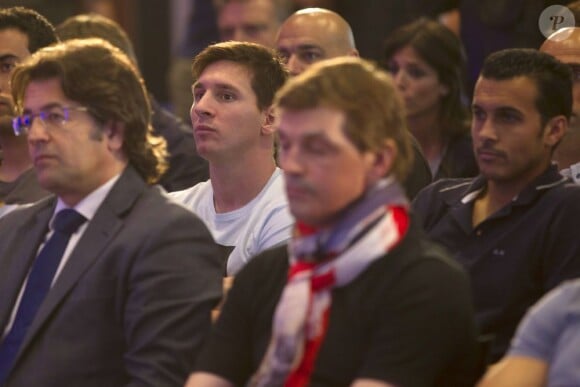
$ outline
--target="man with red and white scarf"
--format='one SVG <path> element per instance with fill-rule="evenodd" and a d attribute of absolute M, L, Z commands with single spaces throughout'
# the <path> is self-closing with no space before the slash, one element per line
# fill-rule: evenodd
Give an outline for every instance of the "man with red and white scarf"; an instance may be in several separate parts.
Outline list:
<path fill-rule="evenodd" d="M 279 137 L 279 163 L 284 172 L 286 193 L 296 223 L 293 237 L 288 245 L 267 251 L 254 259 L 238 274 L 220 316 L 189 380 L 187 386 L 381 386 L 472 386 L 476 375 L 476 350 L 474 321 L 467 278 L 461 269 L 419 231 L 409 213 L 408 202 L 399 183 L 404 178 L 412 159 L 402 104 L 388 74 L 359 58 L 338 58 L 316 64 L 287 83 L 276 95 L 276 118 Z"/>

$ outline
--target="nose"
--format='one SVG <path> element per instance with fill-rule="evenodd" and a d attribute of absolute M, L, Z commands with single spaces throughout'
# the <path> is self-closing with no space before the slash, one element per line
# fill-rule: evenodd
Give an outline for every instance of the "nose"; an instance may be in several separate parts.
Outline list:
<path fill-rule="evenodd" d="M 10 74 L 0 74 L 0 93 L 8 93 L 10 92 L 10 88 L 9 82 L 10 78 Z"/>
<path fill-rule="evenodd" d="M 194 100 L 190 112 L 190 118 L 193 123 L 195 118 L 200 118 L 204 116 L 213 116 L 213 107 L 212 109 L 209 96 L 209 92 L 205 92 L 203 95 Z"/>
<path fill-rule="evenodd" d="M 300 159 L 296 147 L 287 147 L 284 149 L 280 149 L 278 152 L 278 164 L 285 174 L 290 175 L 300 175 L 303 171 L 303 166 L 299 161 Z"/>
<path fill-rule="evenodd" d="M 487 118 L 480 121 L 474 121 L 474 129 L 472 135 L 474 138 L 476 137 L 483 141 L 491 141 L 495 142 L 498 138 L 496 129 L 491 119 Z"/>
<path fill-rule="evenodd" d="M 248 36 L 245 32 L 243 28 L 235 28 L 233 31 L 231 40 L 243 42 L 249 41 Z"/>
<path fill-rule="evenodd" d="M 291 54 L 288 59 L 287 64 L 287 68 L 290 74 L 293 76 L 299 75 L 300 73 L 304 71 L 305 67 L 303 63 L 300 60 L 295 54 Z"/>
<path fill-rule="evenodd" d="M 396 85 L 399 90 L 403 90 L 406 88 L 407 84 L 407 77 L 404 71 L 400 70 L 398 71 L 392 75 L 394 80 L 395 85 Z"/>
<path fill-rule="evenodd" d="M 38 115 L 32 118 L 32 122 L 28 130 L 27 135 L 27 139 L 30 144 L 33 144 L 39 142 L 46 142 L 49 138 L 48 131 L 46 127 Z"/>

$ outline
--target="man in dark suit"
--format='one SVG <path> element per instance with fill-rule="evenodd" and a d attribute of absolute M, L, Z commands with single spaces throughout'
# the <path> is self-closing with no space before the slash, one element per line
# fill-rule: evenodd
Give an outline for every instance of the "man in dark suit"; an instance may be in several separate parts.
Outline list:
<path fill-rule="evenodd" d="M 217 248 L 204 224 L 188 211 L 169 201 L 159 188 L 148 186 L 156 181 L 166 167 L 164 141 L 152 135 L 149 105 L 145 88 L 133 64 L 117 49 L 99 39 L 68 42 L 41 50 L 15 69 L 12 80 L 14 100 L 21 115 L 14 120 L 15 133 L 27 135 L 29 150 L 40 185 L 56 195 L 13 212 L 0 219 L 0 386 L 181 386 L 196 357 L 200 345 L 210 325 L 210 312 L 221 296 L 221 271 Z M 66 214 L 81 221 L 77 230 L 66 230 L 61 224 Z"/>

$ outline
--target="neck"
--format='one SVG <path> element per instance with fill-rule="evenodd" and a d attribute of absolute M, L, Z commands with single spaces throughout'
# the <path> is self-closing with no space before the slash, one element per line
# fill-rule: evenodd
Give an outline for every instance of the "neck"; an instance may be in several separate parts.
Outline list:
<path fill-rule="evenodd" d="M 121 174 L 128 165 L 128 161 L 119 153 L 112 162 L 106 162 L 101 165 L 100 173 L 98 179 L 95 179 L 94 176 L 89 176 L 77 177 L 76 183 L 74 189 L 68 186 L 61 190 L 57 187 L 51 187 L 50 191 L 57 195 L 67 206 L 73 207 L 77 205 L 88 196 L 108 182 L 114 177 Z"/>
<path fill-rule="evenodd" d="M 475 202 L 473 217 L 473 225 L 475 226 L 483 221 L 507 205 L 527 187 L 534 180 L 548 168 L 549 162 L 540 165 L 525 176 L 515 180 L 505 181 L 494 179 L 488 179 L 486 189 Z"/>
<path fill-rule="evenodd" d="M 0 147 L 2 150 L 2 160 L 0 164 L 0 180 L 9 182 L 15 180 L 23 173 L 32 167 L 32 163 L 28 151 L 28 147 L 26 137 L 18 137 L 11 135 L 0 135 Z"/>
<path fill-rule="evenodd" d="M 432 109 L 421 114 L 410 117 L 407 117 L 408 128 L 417 140 L 425 157 L 429 161 L 431 161 L 439 158 L 445 146 L 445 139 L 442 133 L 443 129 L 441 126 L 439 118 L 439 109 Z"/>
<path fill-rule="evenodd" d="M 475 201 L 472 221 L 473 219 L 473 225 L 476 226 L 508 204 L 513 199 L 514 195 L 510 192 L 495 189 L 493 184 L 489 185 L 484 192 Z"/>
<path fill-rule="evenodd" d="M 217 213 L 223 213 L 232 211 L 241 208 L 255 198 L 262 190 L 272 175 L 276 167 L 271 148 L 269 148 L 265 151 L 254 151 L 236 155 L 233 159 L 216 162 L 209 161 L 209 173 L 214 195 L 214 205 Z"/>

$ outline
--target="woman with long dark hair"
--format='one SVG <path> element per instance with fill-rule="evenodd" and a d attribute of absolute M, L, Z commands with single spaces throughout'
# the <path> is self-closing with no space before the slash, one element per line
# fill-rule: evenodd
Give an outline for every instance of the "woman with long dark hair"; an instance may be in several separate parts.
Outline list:
<path fill-rule="evenodd" d="M 446 177 L 470 177 L 478 174 L 478 168 L 474 157 L 469 133 L 468 114 L 464 101 L 463 84 L 465 64 L 465 58 L 461 42 L 449 29 L 437 22 L 425 18 L 421 18 L 394 31 L 385 41 L 385 65 L 393 76 L 399 92 L 404 100 L 408 127 L 418 141 L 431 169 L 434 179 Z"/>

